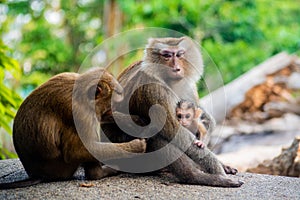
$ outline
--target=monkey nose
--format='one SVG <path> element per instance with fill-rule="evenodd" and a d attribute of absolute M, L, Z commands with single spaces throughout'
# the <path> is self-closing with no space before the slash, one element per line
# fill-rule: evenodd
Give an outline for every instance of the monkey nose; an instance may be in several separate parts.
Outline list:
<path fill-rule="evenodd" d="M 179 72 L 180 71 L 180 67 L 176 66 L 174 66 L 173 71 L 175 72 Z"/>

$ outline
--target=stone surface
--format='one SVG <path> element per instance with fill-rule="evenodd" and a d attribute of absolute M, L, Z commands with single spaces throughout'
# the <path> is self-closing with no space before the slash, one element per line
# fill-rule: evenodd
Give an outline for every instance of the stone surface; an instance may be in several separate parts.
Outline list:
<path fill-rule="evenodd" d="M 46 183 L 42 183 L 31 187 L 5 190 L 0 190 L 0 199 L 248 199 L 300 199 L 300 178 L 294 178 L 246 173 L 242 173 L 231 177 L 241 179 L 244 183 L 240 188 L 224 188 L 193 185 L 187 185 L 176 183 L 172 177 L 166 174 L 162 174 L 157 176 L 149 175 L 144 175 L 122 174 L 116 176 L 94 181 L 88 181 L 83 179 L 83 175 L 80 169 L 73 180 L 69 181 Z M 0 183 L 23 179 L 25 179 L 27 176 L 19 160 L 16 159 L 0 161 Z M 79 187 L 84 183 L 89 187 Z"/>

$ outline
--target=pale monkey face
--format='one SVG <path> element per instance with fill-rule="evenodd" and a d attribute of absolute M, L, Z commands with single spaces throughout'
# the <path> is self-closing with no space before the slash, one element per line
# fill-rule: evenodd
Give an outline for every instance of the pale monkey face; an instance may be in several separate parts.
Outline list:
<path fill-rule="evenodd" d="M 187 127 L 191 126 L 192 122 L 194 118 L 194 114 L 195 114 L 193 109 L 192 108 L 188 109 L 177 108 L 176 111 L 176 115 L 177 119 L 182 126 Z"/>

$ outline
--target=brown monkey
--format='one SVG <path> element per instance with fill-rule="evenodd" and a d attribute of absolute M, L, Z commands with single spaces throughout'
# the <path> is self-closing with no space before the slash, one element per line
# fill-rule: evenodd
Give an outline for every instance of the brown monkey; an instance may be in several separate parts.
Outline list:
<path fill-rule="evenodd" d="M 184 37 L 180 38 L 164 38 L 150 39 L 146 48 L 143 60 L 132 65 L 123 72 L 118 79 L 124 90 L 124 100 L 117 105 L 114 120 L 117 123 L 112 125 L 106 124 L 102 129 L 108 137 L 116 141 L 120 138 L 124 139 L 126 137 L 117 135 L 112 131 L 122 120 L 122 116 L 119 117 L 116 113 L 120 112 L 139 116 L 147 126 L 148 133 L 143 132 L 142 137 L 147 137 L 147 154 L 156 152 L 155 156 L 147 160 L 133 160 L 136 162 L 145 162 L 144 168 L 150 166 L 149 169 L 168 165 L 167 167 L 183 183 L 228 187 L 238 187 L 242 185 L 241 181 L 229 179 L 226 175 L 222 165 L 211 151 L 206 148 L 199 148 L 193 144 L 196 139 L 194 134 L 180 125 L 175 116 L 175 110 L 177 102 L 181 99 L 185 99 L 190 102 L 198 103 L 198 98 L 196 94 L 196 83 L 202 74 L 203 68 L 202 58 L 198 49 L 191 39 Z M 132 123 L 133 130 L 139 128 Z M 138 133 L 132 137 L 139 137 Z M 125 162 L 125 165 L 131 162 Z"/>
<path fill-rule="evenodd" d="M 82 74 L 72 73 L 63 73 L 55 76 L 35 90 L 27 97 L 20 107 L 16 115 L 13 127 L 13 140 L 16 151 L 30 179 L 12 183 L 5 183 L 0 185 L 0 189 L 30 186 L 39 182 L 70 179 L 81 163 L 83 165 L 87 179 L 98 179 L 116 173 L 116 171 L 99 163 L 99 159 L 105 160 L 125 157 L 129 156 L 127 151 L 137 153 L 145 151 L 146 147 L 145 141 L 137 139 L 127 143 L 114 144 L 100 142 L 97 132 L 97 128 L 100 124 L 101 118 L 111 112 L 111 101 L 120 101 L 123 97 L 123 89 L 113 77 L 109 73 L 102 69 L 95 69 Z M 79 137 L 80 131 L 84 136 Z M 89 151 L 93 152 L 92 156 Z"/>
<path fill-rule="evenodd" d="M 204 139 L 207 133 L 207 131 L 204 125 L 201 121 L 200 119 L 201 115 L 203 112 L 200 108 L 196 107 L 194 103 L 183 100 L 182 100 L 177 104 L 176 111 L 176 117 L 180 124 L 189 130 L 195 135 L 198 140 L 197 139 L 197 144 L 200 148 L 204 148 Z"/>

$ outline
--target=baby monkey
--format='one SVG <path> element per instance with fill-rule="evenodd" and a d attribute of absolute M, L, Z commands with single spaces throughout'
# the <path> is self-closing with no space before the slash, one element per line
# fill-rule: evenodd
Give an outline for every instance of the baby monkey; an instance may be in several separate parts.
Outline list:
<path fill-rule="evenodd" d="M 177 104 L 176 111 L 176 117 L 180 124 L 189 130 L 195 135 L 197 139 L 194 143 L 195 144 L 201 148 L 204 148 L 205 145 L 203 141 L 207 133 L 207 130 L 201 120 L 201 116 L 203 113 L 202 109 L 198 108 L 194 103 L 186 101 L 187 100 L 182 100 Z"/>

